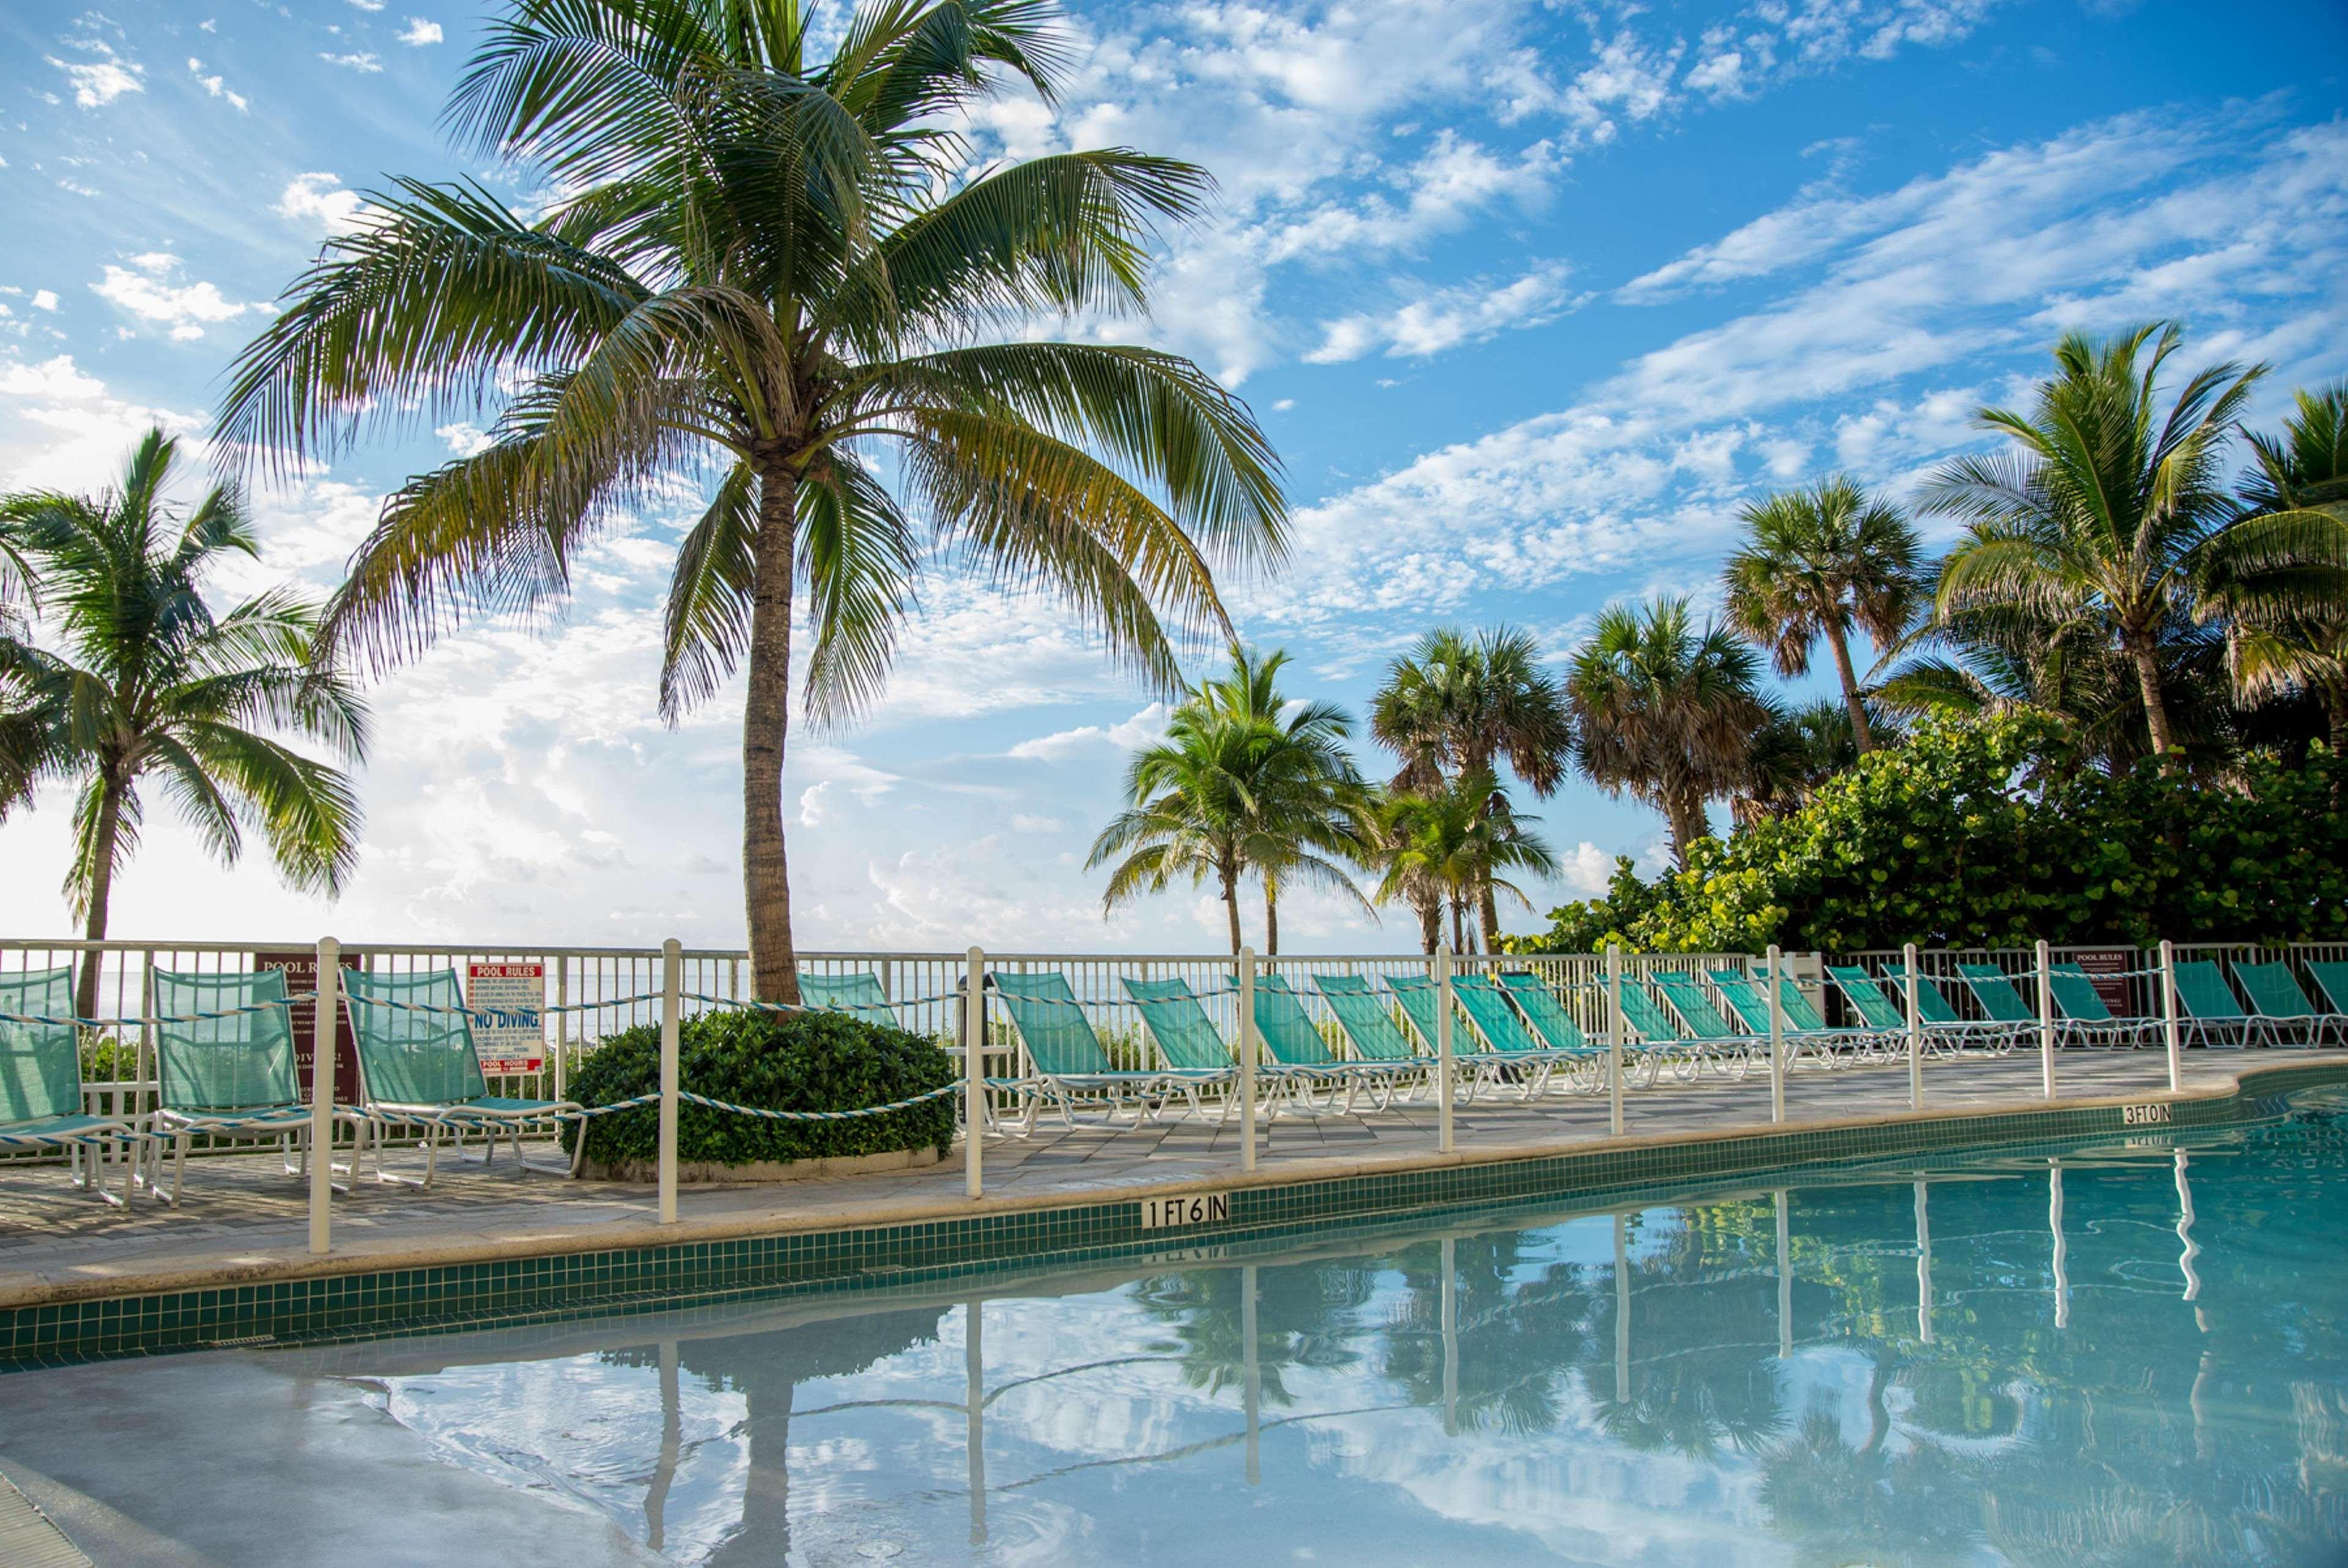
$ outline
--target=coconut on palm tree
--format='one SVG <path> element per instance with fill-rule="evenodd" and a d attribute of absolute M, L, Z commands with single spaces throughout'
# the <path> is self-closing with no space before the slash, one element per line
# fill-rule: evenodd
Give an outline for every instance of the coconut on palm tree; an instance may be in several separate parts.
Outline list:
<path fill-rule="evenodd" d="M 348 777 L 273 737 L 281 730 L 323 744 L 345 761 L 362 757 L 366 738 L 366 708 L 345 681 L 312 665 L 316 608 L 284 590 L 264 593 L 216 614 L 202 593 L 205 574 L 223 555 L 258 553 L 235 490 L 217 485 L 182 517 L 167 501 L 178 442 L 151 429 L 130 457 L 119 487 L 92 498 L 40 490 L 0 497 L 0 521 L 38 586 L 44 620 L 57 628 L 57 645 L 45 648 L 29 636 L 0 635 L 0 681 L 20 694 L 25 780 L 79 779 L 66 894 L 89 941 L 106 937 L 114 882 L 140 842 L 148 783 L 159 787 L 217 860 L 234 863 L 249 830 L 259 832 L 284 878 L 300 890 L 338 893 L 355 866 L 361 814 Z M 77 1005 L 84 1016 L 95 1014 L 100 965 L 84 964 Z"/>
<path fill-rule="evenodd" d="M 1734 793 L 1743 780 L 1754 739 L 1768 722 L 1769 713 L 1757 693 L 1758 665 L 1748 645 L 1715 622 L 1695 626 L 1685 597 L 1662 597 L 1639 605 L 1610 604 L 1573 661 L 1565 685 L 1577 724 L 1577 758 L 1594 784 L 1614 795 L 1627 792 L 1664 813 L 1675 861 L 1684 868 L 1692 845 L 1707 832 L 1706 806 L 1711 799 Z"/>
<path fill-rule="evenodd" d="M 241 356 L 223 407 L 222 439 L 290 463 L 343 449 L 369 418 L 460 417 L 503 397 L 488 448 L 408 482 L 356 554 L 326 620 L 331 653 L 383 665 L 467 617 L 545 611 L 564 596 L 576 551 L 636 505 L 712 470 L 706 510 L 679 543 L 666 608 L 660 709 L 672 719 L 745 668 L 743 877 L 755 995 L 797 1000 L 782 806 L 795 611 L 806 614 L 804 710 L 816 722 L 843 721 L 877 696 L 922 567 L 937 558 L 1061 598 L 1128 665 L 1165 690 L 1179 684 L 1165 618 L 1229 635 L 1213 566 L 1277 557 L 1285 528 L 1276 461 L 1249 410 L 1187 359 L 1142 348 L 1030 340 L 1022 328 L 1039 315 L 1116 319 L 1146 305 L 1153 236 L 1199 212 L 1210 183 L 1195 166 L 1119 148 L 976 166 L 955 119 L 1011 84 L 1052 100 L 1071 54 L 1038 0 L 877 0 L 856 10 L 828 59 L 809 55 L 811 8 L 798 0 L 508 0 L 451 99 L 450 120 L 479 151 L 552 200 L 536 217 L 520 217 L 482 186 L 398 181 L 294 284 L 283 313 Z"/>
<path fill-rule="evenodd" d="M 1400 791 L 1426 791 L 1451 779 L 1481 770 L 1495 771 L 1503 760 L 1537 798 L 1548 798 L 1562 781 L 1570 755 L 1572 732 L 1570 708 L 1557 679 L 1543 668 L 1539 645 L 1531 634 L 1502 625 L 1470 637 L 1453 628 L 1433 630 L 1392 665 L 1373 702 L 1371 733 L 1402 760 L 1392 787 Z M 1488 889 L 1478 895 L 1478 918 L 1488 950 L 1498 938 L 1497 903 Z M 1506 810 L 1504 796 L 1492 804 Z"/>
<path fill-rule="evenodd" d="M 1879 649 L 1889 647 L 1902 635 L 1916 609 L 1918 542 L 1896 507 L 1869 497 L 1852 480 L 1838 476 L 1809 488 L 1781 492 L 1741 509 L 1748 540 L 1730 557 L 1724 573 L 1726 618 L 1740 634 L 1770 654 L 1779 675 L 1797 679 L 1807 674 L 1812 646 L 1823 638 L 1831 655 L 1857 751 L 1866 753 L 1877 745 L 1849 645 L 1854 629 L 1864 633 Z"/>
<path fill-rule="evenodd" d="M 2173 763 L 2180 741 L 2163 685 L 2163 633 L 2189 619 L 2198 589 L 2239 565 L 2273 560 L 2293 548 L 2289 521 L 2253 532 L 2230 529 L 2236 511 L 2224 485 L 2227 438 L 2265 366 L 2222 363 L 2196 371 L 2162 407 L 2160 371 L 2183 343 L 2178 328 L 2154 323 L 2104 341 L 2073 332 L 2054 348 L 2058 374 L 2041 383 L 2031 413 L 1983 407 L 1976 423 L 2010 441 L 2007 449 L 1953 459 L 1924 488 L 1923 502 L 1936 512 L 1966 520 L 1966 534 L 1941 564 L 1934 608 L 1937 619 L 1979 609 L 2002 609 L 2055 622 L 2085 621 L 2125 658 L 2135 677 L 2153 754 Z"/>

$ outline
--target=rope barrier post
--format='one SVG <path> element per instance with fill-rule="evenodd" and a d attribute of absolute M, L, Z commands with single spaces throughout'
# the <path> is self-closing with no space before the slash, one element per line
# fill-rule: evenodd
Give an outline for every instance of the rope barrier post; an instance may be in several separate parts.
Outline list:
<path fill-rule="evenodd" d="M 310 1131 L 308 1249 L 312 1254 L 325 1254 L 330 1251 L 336 1018 L 338 1011 L 340 954 L 338 940 L 327 935 L 317 943 Z"/>
<path fill-rule="evenodd" d="M 1454 1118 L 1455 1097 L 1454 1070 L 1456 1050 L 1453 1016 L 1456 992 L 1453 978 L 1454 956 L 1448 943 L 1440 944 L 1434 960 L 1437 987 L 1437 1058 L 1438 1151 L 1451 1153 L 1456 1146 Z"/>
<path fill-rule="evenodd" d="M 986 1117 L 983 1055 L 986 1029 L 984 994 L 984 957 L 982 948 L 974 944 L 967 951 L 963 1024 L 964 1080 L 965 1195 L 973 1201 L 983 1194 L 983 1139 Z"/>
<path fill-rule="evenodd" d="M 2044 1097 L 2051 1100 L 2055 1097 L 2054 1034 L 2051 985 L 2050 944 L 2041 938 L 2035 944 L 2036 965 L 2038 983 L 2038 1019 Z"/>
<path fill-rule="evenodd" d="M 1238 990 L 1239 1091 L 1241 1099 L 1241 1170 L 1251 1173 L 1257 1165 L 1257 1119 L 1255 1088 L 1258 1041 L 1254 1015 L 1256 958 L 1252 946 L 1243 946 L 1236 958 Z"/>
<path fill-rule="evenodd" d="M 677 1221 L 677 1166 L 680 1080 L 680 1032 L 682 948 L 679 939 L 670 938 L 662 944 L 662 970 L 658 1151 L 657 1155 L 659 1223 L 673 1224 Z"/>
<path fill-rule="evenodd" d="M 1622 949 L 1619 943 L 1609 943 L 1607 957 L 1608 1020 L 1607 1034 L 1609 1055 L 1610 1133 L 1619 1137 L 1624 1132 L 1623 1060 L 1625 1025 L 1622 1004 Z"/>
<path fill-rule="evenodd" d="M 1773 943 L 1766 947 L 1766 961 L 1769 1022 L 1771 1112 L 1772 1123 L 1781 1123 L 1786 1119 L 1783 1016 L 1778 1002 L 1781 949 Z"/>
<path fill-rule="evenodd" d="M 2183 1087 L 2179 1026 L 2177 1009 L 2177 993 L 2174 981 L 2173 944 L 2168 938 L 2159 943 L 2160 975 L 2163 997 L 2163 1027 L 2170 1092 L 2180 1092 Z"/>
<path fill-rule="evenodd" d="M 1922 1109 L 1923 1095 L 1921 1069 L 1921 1062 L 1922 1029 L 1918 1000 L 1919 982 L 1917 945 L 1910 941 L 1903 946 L 1903 982 L 1907 1024 L 1906 1031 L 1910 1108 L 1919 1110 Z"/>

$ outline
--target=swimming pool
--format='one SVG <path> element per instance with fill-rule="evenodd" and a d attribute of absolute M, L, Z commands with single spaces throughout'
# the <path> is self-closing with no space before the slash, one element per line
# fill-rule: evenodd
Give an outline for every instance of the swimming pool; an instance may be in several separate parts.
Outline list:
<path fill-rule="evenodd" d="M 0 1464 L 101 1563 L 513 1561 L 636 1563 L 2341 1563 L 2348 1538 L 2348 1090 L 2303 1091 L 2283 1123 L 1858 1170 L 1809 1171 L 1660 1197 L 1621 1213 L 1519 1207 L 1071 1274 L 892 1297 L 803 1297 L 328 1348 L 197 1355 L 15 1374 L 0 1380 Z"/>

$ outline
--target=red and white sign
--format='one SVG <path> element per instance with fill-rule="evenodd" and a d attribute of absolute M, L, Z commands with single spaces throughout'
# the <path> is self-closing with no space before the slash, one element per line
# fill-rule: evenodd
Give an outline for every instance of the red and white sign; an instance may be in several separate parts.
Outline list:
<path fill-rule="evenodd" d="M 537 1014 L 536 1023 L 472 1021 L 472 1033 L 483 1074 L 489 1076 L 541 1072 L 545 1059 L 545 1020 L 541 1010 L 546 1005 L 545 973 L 542 961 L 521 962 L 474 962 L 467 964 L 466 1006 L 474 1012 L 498 1010 Z"/>

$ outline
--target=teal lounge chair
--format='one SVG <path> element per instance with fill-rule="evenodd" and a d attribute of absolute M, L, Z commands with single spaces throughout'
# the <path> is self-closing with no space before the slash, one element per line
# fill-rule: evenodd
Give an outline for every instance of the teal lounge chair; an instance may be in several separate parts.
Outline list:
<path fill-rule="evenodd" d="M 2029 1032 L 2011 1022 L 1990 1018 L 1969 1018 L 1961 1014 L 1931 976 L 1919 974 L 1917 980 L 1918 1010 L 1925 1026 L 1928 1041 L 1937 1042 L 1952 1054 L 1961 1052 L 1966 1043 L 1977 1041 L 1994 1055 L 2012 1052 Z M 2027 1027 L 2034 1028 L 2034 1017 Z"/>
<path fill-rule="evenodd" d="M 1027 1057 L 1029 1072 L 1017 1078 L 988 1079 L 990 1086 L 1009 1090 L 1026 1107 L 1022 1130 L 1032 1131 L 1037 1111 L 1048 1103 L 1072 1130 L 1079 1104 L 1102 1105 L 1112 1121 L 1129 1108 L 1136 1119 L 1158 1110 L 1170 1084 L 1170 1074 L 1157 1070 L 1132 1071 L 1115 1069 L 1065 975 L 1056 970 L 1038 973 L 990 972 L 988 979 L 1011 1016 Z"/>
<path fill-rule="evenodd" d="M 396 1124 L 426 1128 L 426 1169 L 418 1187 L 431 1187 L 442 1130 L 454 1132 L 460 1159 L 464 1133 L 474 1130 L 485 1134 L 484 1162 L 493 1156 L 499 1132 L 509 1135 L 515 1159 L 526 1169 L 578 1171 L 584 1158 L 587 1140 L 583 1129 L 568 1166 L 545 1166 L 525 1159 L 520 1140 L 524 1126 L 551 1129 L 582 1112 L 576 1101 L 495 1097 L 486 1083 L 457 972 L 451 968 L 394 975 L 348 971 L 341 982 L 349 995 L 360 1081 L 355 1097 L 363 1111 L 362 1138 L 376 1144 L 378 1180 L 407 1181 L 383 1171 L 382 1133 Z"/>
<path fill-rule="evenodd" d="M 1488 975 L 1468 975 L 1454 977 L 1454 995 L 1481 1037 L 1486 1048 L 1476 1054 L 1471 1064 L 1471 1081 L 1496 1085 L 1513 1075 L 1523 1099 L 1529 1100 L 1542 1095 L 1559 1066 L 1577 1067 L 1586 1059 L 1586 1052 L 1551 1050 L 1529 1033 L 1511 1003 L 1510 994 Z"/>
<path fill-rule="evenodd" d="M 2034 1006 L 2021 995 L 2005 971 L 1994 964 L 1959 963 L 1958 972 L 1987 1018 L 2013 1031 L 2015 1039 L 2026 1038 L 2040 1024 Z"/>
<path fill-rule="evenodd" d="M 2158 1018 L 2114 1016 L 2091 978 L 2075 961 L 2060 961 L 2050 965 L 2049 982 L 2058 1016 L 2058 1040 L 2140 1046 L 2161 1028 Z"/>
<path fill-rule="evenodd" d="M 1709 1061 L 1740 1078 L 1747 1075 L 1756 1054 L 1765 1061 L 1768 1044 L 1766 1033 L 1756 1035 L 1725 1019 L 1705 996 L 1695 975 L 1683 971 L 1657 970 L 1649 972 L 1646 978 L 1679 1018 L 1684 1035 L 1702 1054 L 1694 1060 Z"/>
<path fill-rule="evenodd" d="M 2209 959 L 2174 963 L 2172 971 L 2180 1014 L 2180 1037 L 2197 1038 L 2206 1047 L 2230 1046 L 2237 1048 L 2257 1043 L 2261 1036 L 2273 1040 L 2272 1023 L 2243 1010 L 2216 962 Z"/>
<path fill-rule="evenodd" d="M 283 971 L 201 974 L 152 970 L 151 989 L 156 1015 L 179 1020 L 156 1025 L 160 1100 L 152 1119 L 155 1132 L 172 1138 L 174 1171 L 168 1202 L 179 1203 L 190 1141 L 198 1133 L 214 1139 L 277 1137 L 287 1174 L 305 1174 L 311 1149 L 312 1109 L 301 1100 Z M 337 1109 L 336 1119 L 359 1122 L 357 1112 Z M 158 1143 L 153 1165 L 160 1166 Z"/>
<path fill-rule="evenodd" d="M 2328 1016 L 2336 1019 L 2348 1019 L 2348 962 L 2332 961 L 2311 961 L 2305 965 L 2309 975 L 2325 998 L 2330 1009 Z M 2343 1028 L 2343 1037 L 2348 1037 L 2348 1028 Z"/>
<path fill-rule="evenodd" d="M 1315 974 L 1311 980 L 1335 1018 L 1359 1061 L 1385 1064 L 1393 1069 L 1392 1099 L 1407 1099 L 1432 1078 L 1432 1058 L 1416 1051 L 1387 1002 L 1375 995 L 1366 977 L 1349 974 Z"/>
<path fill-rule="evenodd" d="M 1828 965 L 1828 975 L 1868 1027 L 1881 1033 L 1906 1033 L 1906 1010 L 1904 1003 L 1885 993 L 1885 985 L 1898 990 L 1903 983 L 1899 977 L 1886 976 L 1880 983 L 1859 965 Z"/>
<path fill-rule="evenodd" d="M 2314 1007 L 2286 963 L 2248 964 L 2235 963 L 2234 977 L 2258 1014 L 2270 1020 L 2278 1036 L 2287 1026 L 2303 1029 L 2306 1044 L 2321 1047 L 2328 1031 L 2348 1043 L 2348 1017 L 2337 1012 L 2328 1013 Z"/>
<path fill-rule="evenodd" d="M 1702 1043 L 1684 1038 L 1680 1026 L 1673 1024 L 1663 1003 L 1646 986 L 1626 975 L 1620 988 L 1625 1035 L 1623 1042 L 1626 1078 L 1636 1087 L 1652 1087 L 1666 1066 L 1682 1080 L 1693 1078 L 1701 1069 Z"/>
<path fill-rule="evenodd" d="M 1787 1067 L 1797 1064 L 1805 1049 L 1829 1069 L 1855 1058 L 1859 1052 L 1872 1047 L 1879 1038 L 1871 1030 L 1830 1028 L 1796 987 L 1781 981 L 1777 987 L 1781 1035 L 1786 1043 Z M 1769 1004 L 1761 980 L 1726 968 L 1705 971 L 1740 1026 L 1765 1041 L 1771 1025 Z"/>
<path fill-rule="evenodd" d="M 1233 1103 L 1229 1091 L 1236 1083 L 1238 1073 L 1233 1054 L 1186 981 L 1179 977 L 1155 981 L 1121 977 L 1121 985 L 1140 1015 L 1146 1031 L 1169 1072 L 1169 1088 L 1183 1095 L 1194 1114 L 1204 1115 L 1201 1091 L 1224 1090 L 1220 1116 L 1227 1118 Z"/>
<path fill-rule="evenodd" d="M 1317 1026 L 1283 976 L 1266 973 L 1255 980 L 1254 1016 L 1258 1034 L 1275 1060 L 1271 1069 L 1274 1081 L 1291 1088 L 1301 1109 L 1314 1109 L 1312 1093 L 1315 1088 L 1326 1088 L 1333 1106 L 1338 1090 L 1344 1092 L 1344 1109 L 1349 1110 L 1358 1090 L 1370 1088 L 1374 1102 L 1381 1110 L 1390 1106 L 1398 1080 L 1416 1070 L 1416 1064 L 1385 1060 L 1346 1061 L 1337 1058 Z"/>
<path fill-rule="evenodd" d="M 1568 1080 L 1569 1089 L 1595 1092 L 1603 1088 L 1606 1049 L 1590 1043 L 1581 1029 L 1544 979 L 1534 972 L 1519 970 L 1500 972 L 1497 977 L 1543 1046 L 1563 1062 L 1573 1064 Z"/>
<path fill-rule="evenodd" d="M 72 1161 L 72 1180 L 111 1204 L 127 1205 L 137 1186 L 138 1141 L 144 1136 L 144 1116 L 103 1117 L 86 1114 L 77 1027 L 72 1022 L 0 1021 L 0 1152 L 64 1150 Z M 70 1020 L 75 1011 L 72 969 L 58 967 L 0 975 L 0 1012 L 29 1017 Z M 124 1155 L 122 1191 L 107 1191 L 103 1165 L 119 1149 Z"/>
<path fill-rule="evenodd" d="M 867 971 L 831 975 L 803 974 L 798 978 L 803 1005 L 813 1009 L 844 1012 L 862 1021 L 898 1029 L 903 1026 L 876 975 Z"/>

